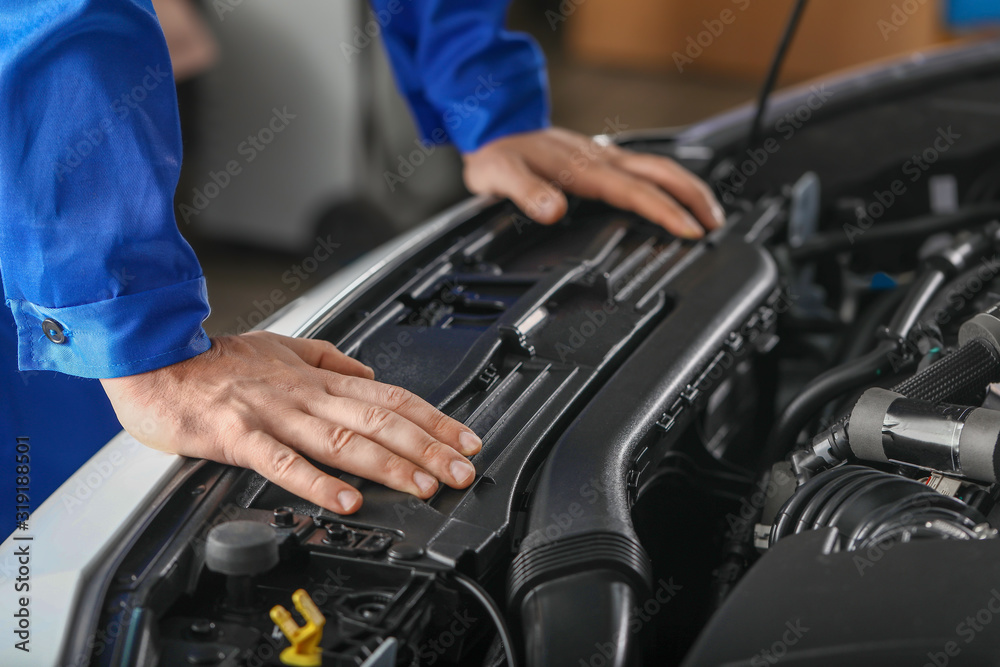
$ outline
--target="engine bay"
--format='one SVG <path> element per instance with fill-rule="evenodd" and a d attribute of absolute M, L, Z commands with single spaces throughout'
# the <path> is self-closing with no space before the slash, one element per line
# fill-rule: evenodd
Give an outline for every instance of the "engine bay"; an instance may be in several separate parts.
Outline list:
<path fill-rule="evenodd" d="M 89 645 L 94 665 L 477 665 L 766 665 L 883 665 L 957 658 L 982 665 L 1000 650 L 1000 636 L 976 614 L 1000 596 L 1000 456 L 1000 90 L 997 47 L 931 65 L 919 64 L 798 91 L 774 106 L 769 131 L 758 144 L 745 145 L 743 117 L 696 126 L 677 136 L 625 138 L 626 147 L 672 156 L 708 180 L 725 204 L 730 223 L 699 242 L 681 241 L 640 218 L 590 201 L 573 201 L 567 218 L 554 226 L 533 225 L 508 202 L 489 204 L 411 251 L 316 320 L 310 332 L 375 368 L 377 380 L 403 386 L 471 427 L 483 440 L 472 487 L 441 490 L 427 502 L 327 468 L 362 491 L 366 505 L 345 518 L 303 501 L 252 472 L 190 460 L 113 562 L 95 627 L 128 627 L 117 641 Z"/>

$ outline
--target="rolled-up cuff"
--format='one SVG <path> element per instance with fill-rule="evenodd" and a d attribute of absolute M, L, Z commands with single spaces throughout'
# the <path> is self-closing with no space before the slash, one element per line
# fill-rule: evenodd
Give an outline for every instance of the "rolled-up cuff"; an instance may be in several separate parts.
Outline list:
<path fill-rule="evenodd" d="M 20 370 L 48 370 L 86 378 L 110 378 L 132 375 L 160 368 L 195 356 L 209 349 L 212 345 L 201 325 L 210 312 L 204 277 L 161 288 L 70 307 L 48 308 L 23 300 L 7 300 L 18 328 L 18 361 Z"/>

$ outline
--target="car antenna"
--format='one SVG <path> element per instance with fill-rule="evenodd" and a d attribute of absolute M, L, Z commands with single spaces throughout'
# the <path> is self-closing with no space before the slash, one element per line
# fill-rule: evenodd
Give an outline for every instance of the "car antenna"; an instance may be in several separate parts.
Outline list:
<path fill-rule="evenodd" d="M 796 32 L 808 0 L 796 0 L 795 4 L 770 65 L 762 88 L 759 93 L 756 111 L 751 127 L 748 139 L 748 148 L 753 148 L 759 139 L 762 129 L 763 119 L 769 99 L 777 82 L 778 77 L 789 47 Z"/>

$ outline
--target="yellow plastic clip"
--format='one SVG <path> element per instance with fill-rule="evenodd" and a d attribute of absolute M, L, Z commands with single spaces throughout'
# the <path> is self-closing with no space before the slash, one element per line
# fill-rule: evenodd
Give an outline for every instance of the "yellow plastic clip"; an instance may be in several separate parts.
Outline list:
<path fill-rule="evenodd" d="M 287 609 L 280 605 L 274 606 L 270 611 L 270 617 L 292 644 L 281 652 L 280 659 L 283 664 L 295 667 L 320 667 L 322 662 L 321 649 L 318 645 L 321 640 L 326 619 L 305 590 L 300 589 L 293 592 L 292 599 L 295 607 L 306 621 L 306 626 L 299 627 Z"/>

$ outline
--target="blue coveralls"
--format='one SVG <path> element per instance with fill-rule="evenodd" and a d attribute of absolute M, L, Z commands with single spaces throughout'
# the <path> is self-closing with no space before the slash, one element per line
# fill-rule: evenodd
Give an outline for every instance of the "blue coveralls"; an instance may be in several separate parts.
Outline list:
<path fill-rule="evenodd" d="M 128 376 L 185 360 L 211 347 L 201 324 L 209 311 L 204 279 L 197 258 L 178 232 L 172 203 L 181 164 L 181 145 L 176 97 L 166 45 L 149 0 L 0 0 L 0 273 L 9 310 L 0 308 L 0 511 L 4 536 L 14 527 L 15 451 L 19 437 L 30 443 L 30 505 L 34 508 L 121 428 L 96 378 Z M 542 53 L 530 39 L 503 29 L 507 0 L 372 0 L 398 83 L 427 142 L 452 142 L 464 152 L 502 136 L 548 125 L 547 85 Z"/>

